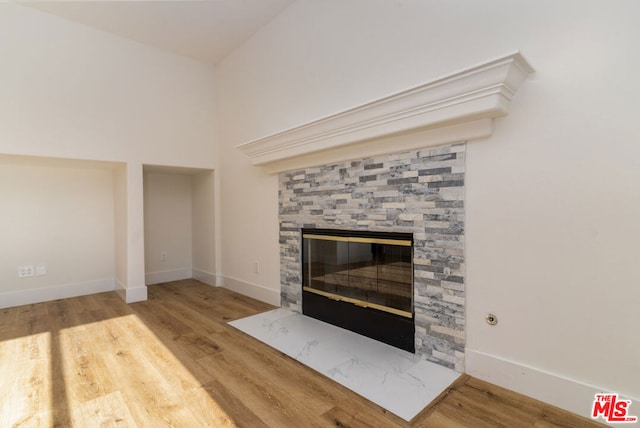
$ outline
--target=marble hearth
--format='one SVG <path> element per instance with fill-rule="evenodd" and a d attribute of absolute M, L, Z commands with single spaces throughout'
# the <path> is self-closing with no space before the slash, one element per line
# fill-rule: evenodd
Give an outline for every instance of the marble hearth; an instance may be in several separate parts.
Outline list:
<path fill-rule="evenodd" d="M 404 419 L 409 421 L 413 418 L 457 379 L 460 375 L 455 371 L 424 360 L 410 353 L 320 321 L 281 308 L 229 322 L 230 325 L 248 334 L 353 391 Z"/>

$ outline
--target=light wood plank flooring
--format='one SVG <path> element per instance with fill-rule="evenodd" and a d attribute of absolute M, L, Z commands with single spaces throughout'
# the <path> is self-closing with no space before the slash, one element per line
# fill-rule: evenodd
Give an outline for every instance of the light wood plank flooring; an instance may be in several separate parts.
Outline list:
<path fill-rule="evenodd" d="M 228 321 L 272 309 L 271 306 L 221 288 L 209 287 L 192 279 L 149 287 L 149 301 L 127 305 L 113 292 L 0 310 L 0 427 L 201 427 L 487 427 L 584 427 L 601 425 L 465 375 L 435 402 L 408 423 L 277 351 L 227 325 Z"/>

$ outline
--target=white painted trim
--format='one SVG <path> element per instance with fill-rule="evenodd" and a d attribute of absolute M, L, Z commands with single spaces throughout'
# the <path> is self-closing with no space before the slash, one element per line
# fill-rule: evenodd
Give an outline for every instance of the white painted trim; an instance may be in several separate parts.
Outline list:
<path fill-rule="evenodd" d="M 270 304 L 276 306 L 280 306 L 280 291 L 267 288 L 260 285 L 247 282 L 226 276 L 224 276 L 222 286 L 228 289 L 253 298 Z"/>
<path fill-rule="evenodd" d="M 54 300 L 98 293 L 112 291 L 116 288 L 114 279 L 101 279 L 77 283 L 57 285 L 43 288 L 22 290 L 10 292 L 0 293 L 0 308 L 5 308 Z"/>
<path fill-rule="evenodd" d="M 214 172 L 214 239 L 214 259 L 215 263 L 214 268 L 216 272 L 222 272 L 222 242 L 218 237 L 222 236 L 222 220 L 221 222 L 222 215 L 221 202 L 222 198 L 221 183 L 219 169 L 215 169 Z M 222 286 L 223 278 L 219 273 L 216 277 L 216 286 Z"/>
<path fill-rule="evenodd" d="M 149 272 L 145 274 L 145 284 L 149 285 L 161 283 L 181 280 L 185 279 L 189 279 L 193 277 L 192 270 L 191 268 L 182 268 L 180 269 L 176 269 L 164 271 L 153 272 Z"/>
<path fill-rule="evenodd" d="M 211 286 L 218 286 L 218 279 L 216 274 L 194 268 L 192 270 L 192 277 L 197 280 Z"/>
<path fill-rule="evenodd" d="M 147 290 L 147 286 L 135 287 L 130 288 L 117 280 L 115 282 L 115 290 L 118 295 L 127 303 L 131 303 L 141 301 L 146 301 L 148 297 Z"/>
<path fill-rule="evenodd" d="M 146 301 L 148 298 L 148 290 L 146 286 L 139 287 L 126 288 L 126 296 L 125 301 L 127 304 L 142 301 Z"/>
<path fill-rule="evenodd" d="M 595 394 L 603 392 L 614 392 L 636 403 L 640 403 L 640 399 L 625 395 L 623 391 L 613 391 L 583 382 L 526 365 L 477 351 L 466 349 L 465 358 L 466 373 L 478 378 L 561 408 L 588 418 L 590 417 Z"/>
<path fill-rule="evenodd" d="M 249 157 L 254 165 L 266 165 L 287 159 L 303 157 L 324 150 L 332 150 L 355 143 L 410 131 L 504 116 L 508 111 L 509 104 L 521 83 L 534 70 L 518 51 L 410 89 L 298 127 L 235 146 Z"/>

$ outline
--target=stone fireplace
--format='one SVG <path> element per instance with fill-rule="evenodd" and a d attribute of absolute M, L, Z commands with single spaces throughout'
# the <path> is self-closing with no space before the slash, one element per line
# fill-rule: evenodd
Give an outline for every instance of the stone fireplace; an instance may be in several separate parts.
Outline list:
<path fill-rule="evenodd" d="M 415 353 L 429 360 L 461 371 L 464 354 L 464 188 L 465 144 L 461 143 L 441 147 L 386 155 L 283 173 L 279 177 L 281 284 L 281 305 L 295 311 L 302 312 L 302 229 L 338 229 L 409 233 L 413 234 L 413 312 L 415 327 Z"/>
<path fill-rule="evenodd" d="M 279 228 L 281 291 L 281 305 L 299 312 L 303 311 L 302 230 L 335 230 L 402 233 L 411 234 L 413 240 L 412 263 L 413 279 L 412 306 L 408 311 L 414 323 L 414 350 L 417 355 L 460 372 L 464 372 L 465 332 L 465 263 L 464 257 L 465 185 L 465 153 L 466 143 L 491 137 L 495 119 L 507 115 L 509 105 L 521 83 L 533 70 L 521 54 L 515 52 L 337 114 L 237 146 L 257 165 L 264 166 L 268 172 L 279 173 Z"/>

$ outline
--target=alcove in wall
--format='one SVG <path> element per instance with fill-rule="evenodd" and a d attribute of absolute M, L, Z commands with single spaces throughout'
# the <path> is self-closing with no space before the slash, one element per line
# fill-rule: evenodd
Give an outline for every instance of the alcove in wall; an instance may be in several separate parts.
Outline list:
<path fill-rule="evenodd" d="M 215 247 L 215 222 L 214 211 L 215 201 L 214 171 L 205 169 L 150 165 L 144 165 L 144 230 L 145 252 L 145 281 L 147 285 L 190 278 L 195 278 L 211 285 L 215 285 L 216 260 Z"/>
<path fill-rule="evenodd" d="M 114 268 L 116 261 L 114 238 L 119 229 L 115 220 L 117 202 L 114 198 L 114 181 L 116 172 L 125 168 L 125 163 L 0 154 L 0 197 L 2 204 L 0 217 L 0 307 L 9 307 L 81 295 L 114 290 Z"/>

